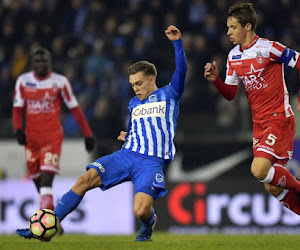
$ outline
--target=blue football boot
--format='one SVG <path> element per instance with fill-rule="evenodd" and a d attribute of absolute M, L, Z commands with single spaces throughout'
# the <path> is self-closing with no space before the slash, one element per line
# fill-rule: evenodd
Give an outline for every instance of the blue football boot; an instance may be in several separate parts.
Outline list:
<path fill-rule="evenodd" d="M 138 242 L 152 241 L 151 240 L 152 233 L 156 224 L 158 219 L 156 214 L 154 214 L 154 218 L 152 227 L 149 228 L 147 227 L 143 224 L 139 230 L 136 237 L 135 241 Z"/>
<path fill-rule="evenodd" d="M 31 232 L 29 228 L 25 228 L 27 229 L 17 229 L 16 232 L 19 236 L 24 237 L 26 239 L 37 239 L 41 241 L 49 242 L 52 239 L 45 239 L 38 237 L 34 236 L 32 232 Z"/>
<path fill-rule="evenodd" d="M 34 236 L 32 232 L 31 232 L 29 228 L 25 228 L 27 229 L 17 229 L 16 232 L 19 236 L 24 237 L 26 239 L 30 239 L 34 238 Z"/>

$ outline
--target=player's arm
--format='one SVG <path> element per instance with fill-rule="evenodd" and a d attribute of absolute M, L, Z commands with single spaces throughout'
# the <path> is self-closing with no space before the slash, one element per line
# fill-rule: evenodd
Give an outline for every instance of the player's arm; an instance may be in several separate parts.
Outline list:
<path fill-rule="evenodd" d="M 85 146 L 87 151 L 90 152 L 92 151 L 95 145 L 95 141 L 94 137 L 87 120 L 80 107 L 78 104 L 77 100 L 73 93 L 71 85 L 68 81 L 66 81 L 62 91 L 62 97 L 66 105 L 69 109 L 76 121 L 79 125 L 82 131 L 85 138 Z"/>
<path fill-rule="evenodd" d="M 14 97 L 14 101 L 13 105 L 12 114 L 13 126 L 17 140 L 20 145 L 26 145 L 26 136 L 24 132 L 23 131 L 23 117 L 25 100 L 24 99 L 24 90 L 20 79 L 18 79 L 15 86 Z"/>
<path fill-rule="evenodd" d="M 282 63 L 286 66 L 287 66 L 298 69 L 299 73 L 300 73 L 300 53 L 292 49 L 286 47 L 280 43 L 278 42 L 273 42 L 272 45 L 270 52 L 270 56 L 271 60 L 276 61 Z M 298 98 L 298 102 L 297 109 L 298 113 L 300 113 L 300 92 L 299 90 Z M 299 74 L 299 78 L 300 80 L 300 76 Z"/>
<path fill-rule="evenodd" d="M 285 64 L 286 65 L 291 67 L 294 68 L 298 69 L 299 73 L 299 80 L 300 78 L 300 56 L 299 52 L 296 51 L 288 48 L 286 47 L 283 52 L 279 60 L 280 62 Z M 298 99 L 297 110 L 300 115 L 300 89 L 298 95 Z"/>
<path fill-rule="evenodd" d="M 231 85 L 227 84 L 220 78 L 219 74 L 219 70 L 216 62 L 214 60 L 211 64 L 210 62 L 206 63 L 206 64 L 204 68 L 204 77 L 213 84 L 216 89 L 222 94 L 224 98 L 230 101 L 234 99 L 237 93 L 237 85 Z M 231 71 L 230 69 L 227 69 L 227 73 Z"/>
<path fill-rule="evenodd" d="M 123 131 L 121 131 L 119 136 L 116 138 L 120 141 L 121 141 L 125 142 L 126 140 L 126 138 L 127 132 Z"/>
<path fill-rule="evenodd" d="M 85 146 L 87 151 L 90 152 L 92 151 L 95 145 L 95 140 L 86 118 L 82 111 L 82 110 L 79 105 L 78 106 L 71 109 L 70 110 L 70 111 L 79 125 L 84 135 L 85 139 Z"/>
<path fill-rule="evenodd" d="M 299 80 L 300 78 L 300 56 L 299 52 L 296 51 L 288 48 L 286 47 L 283 52 L 279 60 L 282 63 L 284 63 L 284 65 L 290 66 L 290 67 L 298 69 L 299 73 Z M 300 115 L 300 89 L 298 95 L 298 99 L 297 110 Z"/>
<path fill-rule="evenodd" d="M 176 92 L 176 93 L 181 95 L 184 91 L 185 85 L 185 79 L 187 71 L 187 64 L 185 52 L 183 47 L 183 43 L 181 39 L 181 33 L 179 29 L 173 25 L 170 25 L 165 31 L 165 33 L 169 40 L 173 42 L 175 52 L 175 56 L 176 68 L 174 73 L 172 77 L 170 85 L 173 87 Z"/>
<path fill-rule="evenodd" d="M 281 44 L 277 42 L 273 42 L 270 53 L 270 57 L 274 62 L 274 60 L 284 64 L 286 66 L 292 67 L 293 68 L 297 68 L 299 71 L 300 69 L 300 57 L 299 52 L 296 51 L 292 49 L 288 48 Z"/>

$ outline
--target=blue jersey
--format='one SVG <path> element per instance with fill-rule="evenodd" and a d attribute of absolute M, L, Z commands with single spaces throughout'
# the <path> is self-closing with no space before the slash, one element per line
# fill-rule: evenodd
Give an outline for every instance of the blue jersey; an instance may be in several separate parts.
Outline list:
<path fill-rule="evenodd" d="M 127 149 L 144 155 L 153 156 L 169 160 L 173 159 L 176 151 L 173 140 L 174 140 L 179 112 L 179 102 L 184 90 L 185 82 L 185 78 L 187 70 L 187 65 L 185 53 L 183 47 L 182 40 L 173 41 L 175 52 L 176 68 L 171 81 L 169 85 L 158 89 L 147 98 L 141 101 L 136 97 L 132 98 L 129 103 L 130 118 L 128 131 L 123 149 Z"/>

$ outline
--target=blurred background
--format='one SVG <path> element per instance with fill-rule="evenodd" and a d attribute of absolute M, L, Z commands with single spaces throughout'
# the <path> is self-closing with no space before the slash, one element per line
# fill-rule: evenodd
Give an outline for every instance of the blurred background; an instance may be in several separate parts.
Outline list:
<path fill-rule="evenodd" d="M 63 108 L 61 117 L 65 135 L 61 164 L 62 172 L 57 181 L 76 177 L 84 172 L 84 166 L 93 159 L 117 150 L 122 146 L 116 139 L 120 130 L 126 130 L 128 116 L 127 105 L 133 94 L 128 82 L 127 67 L 136 61 L 147 60 L 154 63 L 158 70 L 157 85 L 161 87 L 169 83 L 175 68 L 173 47 L 163 32 L 169 24 L 175 24 L 181 31 L 188 62 L 188 72 L 186 80 L 186 89 L 180 105 L 180 114 L 176 137 L 177 155 L 174 161 L 166 167 L 169 194 L 156 204 L 164 219 L 158 225 L 158 229 L 174 232 L 187 232 L 206 233 L 240 231 L 257 233 L 266 232 L 291 232 L 289 221 L 293 221 L 293 232 L 299 233 L 298 225 L 300 221 L 281 208 L 276 200 L 266 195 L 261 184 L 254 180 L 250 173 L 252 136 L 252 123 L 247 101 L 242 86 L 236 99 L 230 102 L 223 99 L 203 76 L 204 66 L 207 61 L 217 60 L 223 80 L 225 75 L 227 54 L 233 46 L 227 36 L 226 18 L 228 7 L 237 1 L 209 0 L 65 0 L 2 0 L 0 6 L 0 176 L 3 180 L 0 186 L 0 233 L 11 233 L 14 229 L 5 229 L 8 221 L 23 209 L 20 219 L 24 224 L 36 204 L 35 200 L 30 203 L 32 207 L 25 209 L 30 195 L 10 202 L 4 197 L 13 197 L 6 192 L 13 190 L 3 184 L 15 179 L 26 183 L 28 194 L 36 192 L 31 183 L 27 183 L 24 150 L 15 141 L 11 115 L 15 81 L 21 73 L 30 70 L 29 57 L 32 50 L 40 46 L 46 47 L 52 53 L 53 71 L 67 76 L 97 139 L 97 146 L 91 157 L 84 152 L 81 130 L 67 109 Z M 300 0 L 254 0 L 253 3 L 258 15 L 257 35 L 277 41 L 300 52 Z M 286 68 L 285 73 L 292 107 L 296 110 L 299 87 L 299 74 L 297 70 Z M 297 126 L 294 156 L 289 167 L 295 176 L 300 176 L 300 144 L 299 114 L 295 114 Z M 131 226 L 122 233 L 132 232 L 135 228 Z M 70 187 L 64 187 L 61 195 Z M 127 191 L 132 194 L 131 185 Z M 10 212 L 9 207 L 15 209 Z"/>

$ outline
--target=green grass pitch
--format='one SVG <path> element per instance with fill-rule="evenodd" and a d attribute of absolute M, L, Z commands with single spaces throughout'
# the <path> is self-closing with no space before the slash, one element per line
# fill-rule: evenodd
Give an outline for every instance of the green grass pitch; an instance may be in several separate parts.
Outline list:
<path fill-rule="evenodd" d="M 300 249 L 300 235 L 177 235 L 160 232 L 154 232 L 152 242 L 134 242 L 135 235 L 129 236 L 99 236 L 77 235 L 66 235 L 58 237 L 54 237 L 50 242 L 40 242 L 37 240 L 26 240 L 16 235 L 0 235 L 0 250 L 16 250 L 20 249 L 31 250 L 73 250 L 78 249 L 82 250 L 87 249 L 120 249 L 124 250 L 128 249 L 132 250 L 137 249 L 157 249 L 161 250 L 194 249 L 208 249 L 212 250 L 219 249 L 224 249 L 228 250 L 237 249 L 241 249 L 245 250 L 252 249 L 262 250 L 264 249 L 273 250 L 278 249 L 282 250 L 289 249 Z"/>

